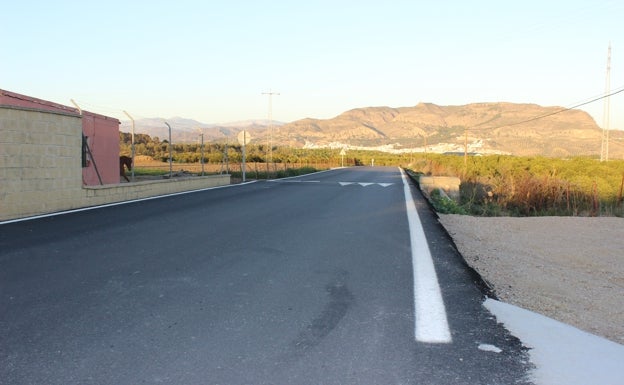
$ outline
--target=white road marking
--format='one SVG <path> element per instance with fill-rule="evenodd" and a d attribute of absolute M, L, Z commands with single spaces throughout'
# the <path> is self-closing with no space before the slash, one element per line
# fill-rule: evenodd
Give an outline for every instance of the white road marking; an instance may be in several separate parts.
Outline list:
<path fill-rule="evenodd" d="M 501 353 L 502 351 L 501 349 L 494 345 L 488 344 L 480 344 L 478 347 L 479 350 L 497 353 Z"/>
<path fill-rule="evenodd" d="M 394 184 L 395 183 L 384 183 L 366 182 L 337 182 L 342 186 L 346 186 L 350 185 L 357 184 L 363 187 L 366 187 L 372 185 L 378 185 L 382 187 L 387 187 Z"/>
<path fill-rule="evenodd" d="M 290 183 L 320 183 L 320 181 L 318 180 L 284 180 L 284 181 L 277 179 L 279 180 L 268 180 L 268 182 Z"/>
<path fill-rule="evenodd" d="M 452 339 L 447 319 L 446 312 L 430 250 L 413 199 L 407 177 L 402 169 L 400 169 L 404 186 L 404 191 L 410 234 L 414 283 L 415 325 L 415 339 L 420 342 L 433 343 L 451 343 Z"/>
<path fill-rule="evenodd" d="M 388 183 L 366 182 L 336 182 L 342 186 L 357 185 L 364 187 L 373 185 L 377 185 L 383 187 L 387 187 L 392 185 L 396 183 Z M 268 180 L 268 182 L 281 183 L 326 183 L 324 184 L 331 183 L 337 183 L 335 182 L 323 182 L 319 180 L 286 180 L 289 178 L 284 178 L 280 179 L 276 179 Z"/>

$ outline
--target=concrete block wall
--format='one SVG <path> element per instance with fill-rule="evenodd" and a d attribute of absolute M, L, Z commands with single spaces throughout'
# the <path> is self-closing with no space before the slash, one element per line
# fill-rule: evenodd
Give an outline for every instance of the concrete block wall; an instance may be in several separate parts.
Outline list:
<path fill-rule="evenodd" d="M 122 201 L 230 184 L 230 175 L 222 175 L 165 180 L 97 186 L 83 186 L 82 175 L 82 119 L 80 115 L 64 112 L 42 111 L 30 108 L 0 105 L 0 221 L 26 217 Z"/>
<path fill-rule="evenodd" d="M 433 190 L 438 189 L 442 190 L 447 195 L 452 199 L 459 201 L 460 195 L 460 187 L 461 181 L 458 177 L 438 176 L 420 176 L 418 180 L 420 188 L 425 194 L 429 196 Z"/>
<path fill-rule="evenodd" d="M 84 186 L 85 195 L 84 207 L 151 197 L 201 189 L 226 185 L 230 184 L 230 175 L 212 175 L 208 176 L 203 176 L 146 181 L 113 185 L 93 186 Z"/>
<path fill-rule="evenodd" d="M 81 194 L 82 180 L 81 162 L 82 124 L 80 116 L 67 113 L 48 112 L 17 108 L 0 107 L 0 219 L 34 215 L 45 212 L 51 212 L 76 207 Z"/>

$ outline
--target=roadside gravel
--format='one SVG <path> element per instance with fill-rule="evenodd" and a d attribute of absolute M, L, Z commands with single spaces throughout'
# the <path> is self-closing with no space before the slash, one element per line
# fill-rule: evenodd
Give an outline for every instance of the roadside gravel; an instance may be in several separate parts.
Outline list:
<path fill-rule="evenodd" d="M 624 344 L 624 218 L 608 217 L 593 218 L 583 217 L 539 217 L 521 218 L 499 217 L 479 217 L 439 214 L 440 221 L 452 237 L 464 259 L 491 285 L 500 300 L 540 313 L 596 335 L 602 336 L 620 344 Z"/>

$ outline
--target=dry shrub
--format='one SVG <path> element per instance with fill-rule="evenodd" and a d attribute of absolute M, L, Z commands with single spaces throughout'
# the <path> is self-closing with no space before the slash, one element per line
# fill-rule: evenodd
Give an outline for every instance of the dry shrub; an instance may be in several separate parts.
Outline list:
<path fill-rule="evenodd" d="M 491 204 L 496 204 L 500 209 L 513 215 L 529 216 L 534 215 L 597 215 L 600 211 L 598 196 L 596 190 L 590 194 L 584 192 L 577 186 L 573 185 L 567 181 L 551 176 L 536 176 L 525 172 L 517 175 L 509 176 L 503 179 L 491 180 L 478 190 L 480 198 Z"/>

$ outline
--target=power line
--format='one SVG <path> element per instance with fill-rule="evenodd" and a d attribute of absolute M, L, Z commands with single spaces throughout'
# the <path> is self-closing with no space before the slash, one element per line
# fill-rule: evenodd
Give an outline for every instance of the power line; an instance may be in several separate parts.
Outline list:
<path fill-rule="evenodd" d="M 486 128 L 481 128 L 478 130 L 491 129 L 498 129 L 498 128 L 514 126 L 534 121 L 558 114 L 564 112 L 595 102 L 614 95 L 624 92 L 624 85 L 617 90 L 613 92 L 599 96 L 588 101 L 584 102 L 549 113 L 517 122 Z M 479 126 L 484 124 L 488 122 L 485 122 L 467 129 L 471 130 L 475 130 Z"/>

